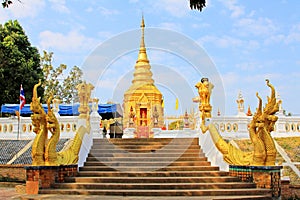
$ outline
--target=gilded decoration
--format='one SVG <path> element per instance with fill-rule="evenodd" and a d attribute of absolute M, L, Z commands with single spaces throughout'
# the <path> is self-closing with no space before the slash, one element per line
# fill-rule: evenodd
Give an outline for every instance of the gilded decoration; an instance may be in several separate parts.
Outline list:
<path fill-rule="evenodd" d="M 37 166 L 49 165 L 50 166 L 62 165 L 75 164 L 78 162 L 78 156 L 82 143 L 83 136 L 87 133 L 89 133 L 90 128 L 89 123 L 89 113 L 87 112 L 86 105 L 90 98 L 91 84 L 84 83 L 78 87 L 80 89 L 85 88 L 89 88 L 90 90 L 86 92 L 79 92 L 80 101 L 80 105 L 83 111 L 83 115 L 80 117 L 86 116 L 86 126 L 80 126 L 76 133 L 75 137 L 69 143 L 64 149 L 59 152 L 56 152 L 56 146 L 58 142 L 60 137 L 60 133 L 62 126 L 60 126 L 58 121 L 50 105 L 52 100 L 52 94 L 47 101 L 48 109 L 48 113 L 45 112 L 40 102 L 40 98 L 37 94 L 37 89 L 41 84 L 40 80 L 39 83 L 34 86 L 33 90 L 33 94 L 32 101 L 30 107 L 33 113 L 31 117 L 33 128 L 34 133 L 36 134 L 32 147 L 32 165 Z M 48 139 L 48 133 L 52 136 Z"/>
<path fill-rule="evenodd" d="M 151 66 L 147 55 L 144 38 L 144 29 L 145 27 L 144 18 L 142 18 L 141 27 L 142 36 L 141 37 L 140 46 L 137 60 L 134 69 L 132 84 L 130 87 L 124 94 L 123 109 L 123 124 L 124 128 L 137 128 L 141 126 L 146 126 L 150 129 L 154 127 L 164 127 L 164 116 L 163 99 L 162 94 L 155 85 L 152 77 Z"/>
<path fill-rule="evenodd" d="M 209 100 L 212 91 L 208 89 L 210 84 L 207 78 L 201 80 L 201 84 L 195 86 L 198 88 L 200 99 L 200 104 L 199 108 L 201 115 L 201 129 L 204 135 L 208 130 L 217 148 L 223 155 L 223 159 L 228 163 L 232 165 L 243 165 L 266 166 L 271 166 L 275 165 L 276 154 L 276 150 L 273 138 L 271 137 L 271 133 L 274 129 L 275 123 L 278 118 L 275 114 L 279 111 L 279 106 L 275 96 L 275 90 L 274 86 L 270 84 L 269 80 L 266 80 L 266 84 L 271 90 L 271 95 L 267 98 L 267 102 L 263 108 L 262 105 L 262 100 L 258 93 L 256 95 L 259 102 L 258 107 L 249 125 L 249 129 L 248 129 L 250 138 L 255 149 L 251 152 L 246 152 L 242 151 L 223 139 L 215 125 L 211 123 L 207 125 L 206 124 L 210 115 L 211 108 Z M 223 124 L 220 125 L 220 130 L 223 131 Z M 207 83 L 203 86 L 204 81 Z"/>

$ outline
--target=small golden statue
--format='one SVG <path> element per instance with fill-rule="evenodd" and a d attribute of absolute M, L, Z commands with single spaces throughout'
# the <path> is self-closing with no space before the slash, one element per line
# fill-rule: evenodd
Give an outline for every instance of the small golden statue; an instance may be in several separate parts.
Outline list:
<path fill-rule="evenodd" d="M 255 146 L 253 152 L 244 152 L 227 142 L 222 138 L 214 124 L 210 124 L 207 126 L 205 126 L 205 120 L 207 115 L 206 110 L 199 106 L 202 118 L 201 127 L 202 132 L 205 133 L 208 129 L 215 145 L 222 154 L 225 161 L 230 164 L 237 165 L 271 166 L 275 165 L 276 153 L 276 148 L 273 139 L 270 134 L 274 129 L 275 124 L 278 118 L 275 114 L 279 110 L 279 106 L 275 96 L 275 91 L 274 86 L 270 84 L 269 80 L 266 80 L 267 85 L 271 90 L 271 95 L 268 99 L 268 101 L 264 108 L 262 108 L 262 101 L 260 97 L 256 93 L 256 95 L 259 100 L 259 104 L 257 110 L 252 119 L 249 125 L 249 135 L 253 145 Z M 199 90 L 200 99 L 204 98 L 200 96 L 203 95 Z M 206 103 L 209 105 L 209 102 L 203 101 Z"/>
<path fill-rule="evenodd" d="M 202 120 L 201 127 L 201 128 L 205 133 L 207 129 L 205 127 L 205 119 L 207 118 L 211 118 L 211 113 L 212 107 L 210 104 L 210 99 L 212 91 L 212 90 L 214 87 L 214 85 L 213 84 L 209 82 L 208 78 L 202 78 L 200 82 L 198 82 L 195 86 L 198 90 L 199 95 L 200 99 L 199 109 L 201 114 L 200 119 Z"/>
<path fill-rule="evenodd" d="M 82 118 L 86 118 L 90 110 L 88 103 L 90 102 L 91 91 L 95 88 L 94 87 L 92 84 L 89 83 L 88 85 L 84 80 L 84 82 L 77 85 L 76 88 L 78 91 L 78 93 L 80 105 L 78 109 L 78 110 L 80 113 L 79 117 Z"/>
<path fill-rule="evenodd" d="M 136 116 L 132 106 L 130 107 L 129 120 L 129 127 L 134 127 L 135 118 Z"/>

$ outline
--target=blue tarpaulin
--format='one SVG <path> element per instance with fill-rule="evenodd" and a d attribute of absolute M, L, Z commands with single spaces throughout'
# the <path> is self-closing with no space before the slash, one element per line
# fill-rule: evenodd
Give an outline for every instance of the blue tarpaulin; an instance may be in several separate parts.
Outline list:
<path fill-rule="evenodd" d="M 63 104 L 59 105 L 59 114 L 62 115 L 79 115 L 78 108 L 79 108 L 79 104 Z M 117 104 L 99 104 L 98 107 L 98 112 L 101 116 L 101 114 L 112 113 L 120 112 L 120 110 L 116 107 L 120 107 L 119 105 L 117 106 Z M 16 111 L 19 111 L 19 104 L 3 104 L 1 107 L 1 113 L 15 114 Z M 32 112 L 30 109 L 30 104 L 25 104 L 21 111 L 21 116 L 22 114 L 25 115 L 32 114 Z M 44 104 L 42 105 L 46 113 L 48 110 L 47 104 Z M 117 113 L 120 114 L 122 113 Z"/>

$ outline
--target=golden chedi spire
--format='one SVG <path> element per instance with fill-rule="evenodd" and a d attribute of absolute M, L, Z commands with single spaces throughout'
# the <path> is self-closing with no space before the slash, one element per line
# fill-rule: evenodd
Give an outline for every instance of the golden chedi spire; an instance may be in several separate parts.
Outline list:
<path fill-rule="evenodd" d="M 148 60 L 144 38 L 145 34 L 144 30 L 145 28 L 144 17 L 142 17 L 141 26 L 141 35 L 140 46 L 137 59 L 134 70 L 132 84 L 128 90 L 124 93 L 123 106 L 123 128 L 133 127 L 137 129 L 142 126 L 143 127 L 148 127 L 150 131 L 152 127 L 162 127 L 164 124 L 164 109 L 162 106 L 163 99 L 162 94 L 155 85 L 154 80 L 152 77 L 151 67 Z"/>
<path fill-rule="evenodd" d="M 134 86 L 148 84 L 154 84 L 154 80 L 152 78 L 152 72 L 150 71 L 151 67 L 148 59 L 145 45 L 144 36 L 144 27 L 145 29 L 144 17 L 142 17 L 141 28 L 142 34 L 140 43 L 140 47 L 139 51 L 138 58 L 135 65 L 134 80 L 133 78 L 132 82 Z"/>

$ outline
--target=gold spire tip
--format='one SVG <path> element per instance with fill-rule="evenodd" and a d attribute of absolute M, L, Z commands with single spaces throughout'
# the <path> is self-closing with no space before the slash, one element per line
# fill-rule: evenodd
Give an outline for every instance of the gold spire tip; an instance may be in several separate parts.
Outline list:
<path fill-rule="evenodd" d="M 145 26 L 144 20 L 144 16 L 142 15 L 141 28 L 144 28 Z"/>

